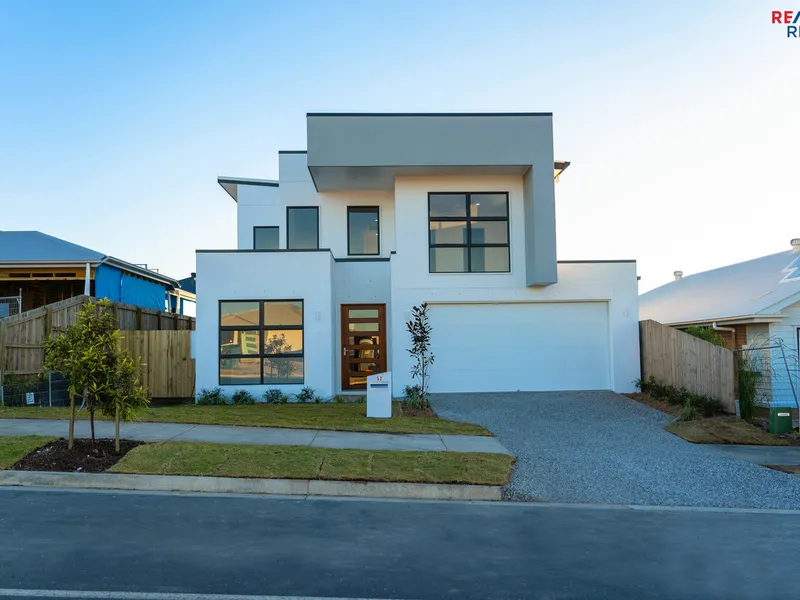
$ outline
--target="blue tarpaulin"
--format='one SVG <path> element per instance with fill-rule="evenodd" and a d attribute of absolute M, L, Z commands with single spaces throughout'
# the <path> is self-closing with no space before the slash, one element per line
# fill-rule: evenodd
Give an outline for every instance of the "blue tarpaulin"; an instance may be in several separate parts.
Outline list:
<path fill-rule="evenodd" d="M 106 298 L 110 300 L 162 311 L 165 310 L 166 292 L 165 285 L 128 275 L 118 268 L 101 263 L 95 270 L 95 298 Z"/>

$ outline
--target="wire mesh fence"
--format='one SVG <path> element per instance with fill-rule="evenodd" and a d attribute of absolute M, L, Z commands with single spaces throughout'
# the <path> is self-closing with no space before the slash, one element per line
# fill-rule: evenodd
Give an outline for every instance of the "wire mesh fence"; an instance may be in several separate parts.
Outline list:
<path fill-rule="evenodd" d="M 55 406 L 69 406 L 69 381 L 59 373 L 47 373 L 33 381 L 6 381 L 0 388 L 0 406 L 13 407 L 36 406 L 40 407 Z"/>
<path fill-rule="evenodd" d="M 21 289 L 20 292 L 17 296 L 12 296 L 0 297 L 0 318 L 16 315 L 21 313 L 22 298 Z"/>
<path fill-rule="evenodd" d="M 797 352 L 793 351 L 779 338 L 766 338 L 755 340 L 750 344 L 736 351 L 739 359 L 739 371 L 744 371 L 750 376 L 755 392 L 755 404 L 763 408 L 782 407 L 800 409 L 800 366 Z"/>

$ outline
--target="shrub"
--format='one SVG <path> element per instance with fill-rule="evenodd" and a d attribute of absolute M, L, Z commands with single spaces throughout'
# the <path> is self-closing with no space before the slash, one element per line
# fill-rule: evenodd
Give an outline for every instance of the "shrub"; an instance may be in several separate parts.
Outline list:
<path fill-rule="evenodd" d="M 407 385 L 404 389 L 404 403 L 409 407 L 415 409 L 421 409 L 425 408 L 425 404 L 421 396 L 422 394 L 421 386 L 417 384 L 413 385 Z"/>
<path fill-rule="evenodd" d="M 332 403 L 340 403 L 361 404 L 366 403 L 366 395 L 348 395 L 338 394 L 332 398 Z"/>
<path fill-rule="evenodd" d="M 256 403 L 256 399 L 248 390 L 240 389 L 235 391 L 232 397 L 232 404 L 239 405 L 251 405 Z"/>
<path fill-rule="evenodd" d="M 710 417 L 723 412 L 723 407 L 722 402 L 715 398 L 707 396 L 694 396 L 694 403 L 699 411 L 701 412 L 704 417 Z"/>
<path fill-rule="evenodd" d="M 756 401 L 758 381 L 761 375 L 759 372 L 747 369 L 740 363 L 738 374 L 739 410 L 741 418 L 747 421 L 751 421 L 755 418 L 757 405 Z"/>
<path fill-rule="evenodd" d="M 429 405 L 427 397 L 427 392 L 429 380 L 429 368 L 435 361 L 434 355 L 430 350 L 432 327 L 429 322 L 427 310 L 429 306 L 424 301 L 421 305 L 412 307 L 411 313 L 412 317 L 405 325 L 411 337 L 411 347 L 406 351 L 411 355 L 413 362 L 410 370 L 411 376 L 419 382 L 418 402 L 421 408 L 427 408 Z"/>
<path fill-rule="evenodd" d="M 685 404 L 679 418 L 680 421 L 690 421 L 696 418 L 696 411 L 694 402 L 692 400 L 688 400 Z"/>
<path fill-rule="evenodd" d="M 641 389 L 653 398 L 663 401 L 675 406 L 683 406 L 686 414 L 691 414 L 691 419 L 696 418 L 698 411 L 705 417 L 710 417 L 723 412 L 722 402 L 715 398 L 694 394 L 683 388 L 679 389 L 673 386 L 661 383 L 651 376 L 646 382 L 641 382 Z M 684 419 L 682 413 L 681 420 L 691 420 Z"/>
<path fill-rule="evenodd" d="M 197 395 L 196 402 L 199 405 L 223 405 L 229 403 L 227 398 L 219 387 L 211 389 L 201 389 Z"/>
<path fill-rule="evenodd" d="M 300 393 L 296 394 L 296 398 L 297 402 L 302 403 L 310 403 L 314 401 L 314 389 L 307 386 L 303 387 Z"/>
<path fill-rule="evenodd" d="M 693 336 L 713 344 L 724 347 L 725 343 L 724 339 L 717 331 L 710 327 L 690 326 L 683 331 Z"/>
<path fill-rule="evenodd" d="M 278 389 L 269 389 L 264 392 L 263 397 L 264 401 L 271 404 L 287 404 L 289 399 L 288 396 Z"/>

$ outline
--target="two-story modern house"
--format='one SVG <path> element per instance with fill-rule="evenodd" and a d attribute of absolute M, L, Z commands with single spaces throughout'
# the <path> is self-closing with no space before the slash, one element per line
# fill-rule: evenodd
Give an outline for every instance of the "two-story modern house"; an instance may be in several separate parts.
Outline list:
<path fill-rule="evenodd" d="M 431 392 L 610 389 L 627 393 L 639 374 L 637 273 L 634 261 L 557 261 L 554 179 L 567 164 L 554 162 L 551 113 L 475 114 L 307 114 L 307 150 L 279 153 L 279 181 L 220 177 L 218 182 L 238 204 L 238 250 L 197 250 L 197 389 L 219 386 L 229 391 L 246 387 L 256 395 L 271 387 L 293 394 L 306 385 L 325 397 L 364 389 L 367 375 L 391 370 L 395 396 L 411 383 L 410 338 L 405 325 L 415 304 L 429 303 L 435 363 L 431 369 Z"/>

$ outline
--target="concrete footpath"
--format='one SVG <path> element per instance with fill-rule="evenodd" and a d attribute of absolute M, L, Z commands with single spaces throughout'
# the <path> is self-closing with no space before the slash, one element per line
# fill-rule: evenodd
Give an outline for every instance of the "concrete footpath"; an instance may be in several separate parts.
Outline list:
<path fill-rule="evenodd" d="M 731 458 L 761 465 L 772 464 L 770 465 L 793 466 L 800 465 L 800 446 L 763 446 L 741 445 L 721 445 L 709 445 L 712 449 L 721 453 Z"/>
<path fill-rule="evenodd" d="M 479 436 L 424 434 L 396 434 L 257 427 L 201 425 L 177 423 L 136 423 L 121 424 L 121 436 L 126 439 L 148 442 L 172 441 L 254 445 L 283 445 L 341 449 L 385 450 L 412 451 L 448 451 L 511 454 L 495 437 Z M 68 420 L 14 419 L 0 419 L 0 436 L 14 436 L 35 435 L 59 437 L 66 437 L 68 429 Z M 95 432 L 97 438 L 112 438 L 114 434 L 114 423 L 106 421 L 96 421 Z M 75 432 L 76 437 L 90 437 L 90 425 L 88 421 L 76 421 Z"/>

